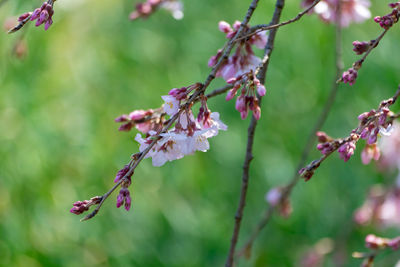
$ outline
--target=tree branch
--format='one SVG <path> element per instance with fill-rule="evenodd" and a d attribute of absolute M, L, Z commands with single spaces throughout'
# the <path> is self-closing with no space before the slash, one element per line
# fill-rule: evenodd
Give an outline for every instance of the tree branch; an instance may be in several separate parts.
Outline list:
<path fill-rule="evenodd" d="M 297 16 L 293 18 L 284 22 L 278 23 L 274 23 L 272 22 L 268 24 L 264 24 L 256 25 L 250 28 L 249 33 L 242 37 L 237 39 L 236 41 L 238 41 L 249 38 L 249 37 L 262 31 L 270 30 L 280 28 L 278 27 L 284 26 L 288 24 L 290 24 L 299 20 L 307 13 L 313 9 L 320 1 L 321 0 L 315 0 L 311 5 L 301 12 L 296 15 Z"/>
<path fill-rule="evenodd" d="M 288 184 L 284 187 L 280 199 L 280 203 L 289 197 L 293 189 L 300 179 L 300 176 L 297 171 L 304 166 L 316 139 L 316 132 L 321 129 L 327 118 L 335 100 L 339 85 L 336 81 L 340 76 L 343 70 L 342 49 L 342 30 L 338 22 L 341 18 L 340 0 L 336 12 L 337 21 L 335 33 L 335 64 L 336 69 L 332 84 L 331 90 L 320 115 L 311 132 L 310 133 L 292 178 Z M 239 257 L 243 255 L 250 255 L 252 246 L 261 231 L 268 223 L 273 214 L 274 208 L 273 206 L 269 206 L 264 213 L 261 219 L 253 231 L 250 237 L 238 254 Z M 309 10 L 318 3 L 318 1 L 314 1 L 313 5 L 306 9 Z M 307 10 L 303 15 L 307 12 Z"/>
<path fill-rule="evenodd" d="M 254 140 L 254 136 L 257 124 L 257 120 L 252 116 L 250 124 L 248 128 L 248 136 L 246 154 L 243 166 L 242 182 L 241 189 L 239 204 L 235 216 L 235 223 L 228 255 L 225 265 L 227 267 L 231 267 L 233 264 L 233 260 L 240 230 L 241 222 L 243 215 L 244 208 L 246 203 L 246 198 L 249 179 L 249 175 L 250 163 L 253 158 L 252 152 Z M 265 49 L 265 55 L 263 60 L 263 64 L 258 73 L 257 77 L 263 85 L 265 82 L 265 78 L 268 67 L 270 61 L 270 56 L 273 50 L 275 38 L 278 29 L 274 29 L 269 34 L 267 43 Z M 271 23 L 275 24 L 279 22 L 282 10 L 284 6 L 285 0 L 277 0 L 275 9 Z M 259 105 L 261 105 L 261 100 L 259 97 Z"/>
<path fill-rule="evenodd" d="M 104 202 L 108 197 L 122 182 L 127 180 L 133 173 L 136 168 L 152 148 L 161 138 L 161 134 L 167 132 L 168 130 L 177 119 L 183 110 L 185 110 L 197 100 L 199 96 L 203 94 L 210 84 L 215 78 L 218 70 L 228 57 L 233 48 L 235 44 L 235 40 L 241 35 L 245 27 L 248 23 L 256 8 L 259 0 L 253 0 L 249 7 L 244 19 L 243 20 L 240 27 L 235 36 L 226 43 L 224 47 L 224 53 L 213 68 L 208 76 L 205 81 L 200 88 L 195 91 L 190 97 L 185 104 L 182 104 L 178 112 L 173 117 L 169 119 L 167 125 L 161 130 L 153 137 L 154 139 L 150 145 L 142 152 L 136 155 L 139 155 L 122 179 L 115 185 L 106 193 L 101 197 L 102 199 L 97 208 L 81 220 L 84 221 L 93 218 L 99 211 L 101 207 Z"/>

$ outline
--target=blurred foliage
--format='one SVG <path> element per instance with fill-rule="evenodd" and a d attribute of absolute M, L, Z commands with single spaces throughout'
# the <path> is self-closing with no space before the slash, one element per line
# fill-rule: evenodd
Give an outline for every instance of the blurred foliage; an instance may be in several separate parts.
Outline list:
<path fill-rule="evenodd" d="M 133 184 L 133 210 L 128 213 L 115 207 L 115 193 L 105 204 L 96 219 L 81 224 L 79 216 L 68 213 L 73 202 L 102 194 L 112 186 L 115 174 L 139 148 L 133 140 L 134 133 L 120 133 L 112 119 L 134 109 L 158 107 L 162 102 L 160 96 L 172 88 L 204 80 L 209 71 L 207 61 L 226 40 L 217 27 L 218 20 L 241 20 L 250 2 L 241 0 L 219 1 L 209 0 L 185 1 L 185 19 L 176 22 L 168 12 L 160 11 L 146 20 L 130 22 L 127 15 L 133 8 L 133 1 L 58 0 L 55 5 L 54 24 L 48 32 L 30 25 L 24 31 L 12 35 L 0 34 L 0 266 L 221 266 L 227 254 L 239 195 L 248 121 L 241 121 L 232 102 L 225 102 L 224 97 L 210 99 L 210 109 L 219 112 L 230 130 L 211 140 L 211 150 L 206 154 L 200 152 L 159 168 L 153 167 L 148 159 L 136 171 Z M 248 197 L 240 240 L 244 241 L 267 207 L 263 197 L 269 188 L 283 184 L 291 178 L 308 135 L 329 92 L 334 72 L 334 27 L 320 22 L 316 16 L 305 16 L 301 21 L 281 29 L 278 34 L 267 79 L 267 95 L 263 102 L 261 121 L 257 130 Z M 398 229 L 376 229 L 372 227 L 353 227 L 352 212 L 362 204 L 368 189 L 374 183 L 390 184 L 396 174 L 380 175 L 374 166 L 361 166 L 360 145 L 355 155 L 346 165 L 335 155 L 326 161 L 310 182 L 299 182 L 292 195 L 293 213 L 288 220 L 275 216 L 256 242 L 251 261 L 240 260 L 238 266 L 296 266 L 303 252 L 325 237 L 334 239 L 343 253 L 344 266 L 358 266 L 361 261 L 351 259 L 351 251 L 364 250 L 364 236 L 370 232 L 389 237 L 398 234 Z M 357 114 L 376 107 L 381 100 L 392 96 L 399 82 L 400 65 L 396 63 L 400 57 L 397 47 L 400 39 L 397 29 L 393 29 L 370 56 L 361 71 L 355 86 L 341 85 L 337 99 L 324 129 L 334 137 L 344 136 L 357 125 Z M 349 67 L 356 58 L 351 49 L 353 40 L 371 40 L 382 30 L 370 20 L 363 24 L 344 29 L 343 43 L 345 66 Z M 3 22 L 11 15 L 17 15 L 41 5 L 40 1 L 9 1 L 0 7 L 0 17 Z M 267 23 L 273 12 L 274 0 L 262 1 L 252 20 L 252 24 Z M 27 55 L 21 60 L 11 54 L 13 47 L 22 34 L 27 46 Z M 283 13 L 283 19 L 289 19 L 299 12 L 300 3 L 288 1 Z M 388 13 L 386 1 L 373 0 L 372 16 Z M 335 256 L 329 255 L 324 266 L 334 266 Z M 390 254 L 387 266 L 393 266 L 396 259 Z M 224 84 L 219 80 L 212 84 L 210 90 Z M 320 155 L 314 150 L 310 159 Z"/>

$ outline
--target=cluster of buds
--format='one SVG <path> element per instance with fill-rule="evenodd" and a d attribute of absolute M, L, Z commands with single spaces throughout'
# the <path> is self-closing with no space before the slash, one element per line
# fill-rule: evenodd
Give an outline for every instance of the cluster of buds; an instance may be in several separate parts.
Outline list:
<path fill-rule="evenodd" d="M 381 27 L 386 30 L 393 26 L 394 24 L 398 22 L 400 16 L 400 12 L 399 8 L 400 6 L 400 2 L 395 2 L 397 3 L 393 3 L 389 4 L 389 7 L 393 9 L 389 14 L 382 16 L 378 16 L 374 18 L 375 23 L 379 23 L 380 27 Z"/>
<path fill-rule="evenodd" d="M 360 135 L 361 138 L 366 140 L 369 145 L 375 144 L 377 140 L 378 134 L 381 133 L 386 134 L 391 127 L 391 122 L 387 121 L 388 116 L 393 113 L 389 110 L 389 106 L 393 104 L 393 99 L 392 99 L 382 101 L 379 106 L 378 110 L 372 109 L 371 111 L 362 113 L 358 117 L 363 128 Z"/>
<path fill-rule="evenodd" d="M 234 78 L 228 79 L 227 83 L 235 85 L 229 90 L 226 97 L 226 102 L 234 98 L 239 90 L 240 88 L 240 95 L 237 97 L 235 106 L 236 110 L 240 112 L 242 120 L 246 118 L 249 110 L 251 110 L 255 119 L 259 119 L 261 115 L 261 110 L 259 106 L 259 102 L 257 94 L 262 97 L 266 94 L 266 90 L 265 86 L 260 83 L 252 69 L 248 72 L 240 75 Z"/>
<path fill-rule="evenodd" d="M 356 132 L 352 132 L 348 138 L 344 139 L 334 139 L 329 136 L 323 132 L 317 132 L 316 134 L 320 143 L 317 145 L 317 149 L 324 155 L 326 156 L 337 150 L 341 159 L 343 159 L 346 163 L 354 153 L 356 146 L 356 144 L 360 137 Z"/>
<path fill-rule="evenodd" d="M 370 1 L 368 0 L 347 0 L 345 1 L 341 1 L 341 17 L 340 26 L 345 27 L 349 26 L 351 22 L 360 23 L 371 17 L 371 12 L 369 11 Z M 337 11 L 338 0 L 321 0 L 312 10 L 324 21 L 328 23 L 337 23 L 337 16 L 336 9 Z M 303 0 L 302 5 L 304 7 L 310 6 L 315 0 Z"/>
<path fill-rule="evenodd" d="M 130 186 L 131 182 L 131 176 L 126 176 L 122 182 L 121 184 L 121 188 L 117 197 L 116 207 L 119 208 L 120 208 L 123 204 L 127 212 L 128 210 L 129 212 L 131 205 L 131 200 L 130 193 L 128 187 Z"/>
<path fill-rule="evenodd" d="M 12 33 L 17 31 L 21 29 L 29 20 L 32 21 L 37 20 L 35 24 L 37 27 L 43 24 L 44 24 L 44 29 L 47 30 L 51 26 L 53 22 L 52 18 L 54 13 L 53 6 L 55 0 L 49 0 L 46 2 L 44 2 L 40 8 L 36 8 L 33 12 L 27 12 L 19 16 L 18 20 L 19 24 L 11 29 L 10 28 L 9 33 Z"/>
<path fill-rule="evenodd" d="M 262 49 L 265 47 L 267 40 L 266 32 L 262 31 L 250 36 L 246 39 L 242 39 L 238 44 L 234 54 L 229 57 L 222 65 L 215 76 L 224 78 L 226 81 L 237 76 L 256 69 L 261 62 L 261 59 L 255 55 L 251 45 L 255 45 L 257 48 Z M 237 33 L 241 25 L 241 22 L 237 21 L 232 26 L 224 21 L 219 21 L 219 30 L 224 33 L 228 39 L 232 39 Z M 208 63 L 208 67 L 214 67 L 222 55 L 222 48 L 217 53 L 217 54 L 211 57 Z M 246 26 L 244 32 L 248 31 L 250 27 Z"/>
<path fill-rule="evenodd" d="M 366 41 L 361 42 L 359 41 L 355 41 L 351 44 L 353 44 L 353 51 L 358 55 L 360 55 L 368 51 L 371 47 L 376 45 L 375 40 L 372 40 L 368 42 Z"/>
<path fill-rule="evenodd" d="M 44 2 L 40 8 L 35 9 L 31 16 L 30 20 L 33 21 L 37 19 L 35 26 L 40 26 L 41 24 L 45 24 L 44 29 L 46 30 L 53 24 L 52 17 L 54 13 L 53 6 L 54 1 L 50 0 L 48 2 Z"/>
<path fill-rule="evenodd" d="M 351 157 L 353 155 L 356 148 L 356 144 L 360 137 L 359 135 L 355 133 L 351 133 L 350 138 L 351 139 L 347 141 L 338 148 L 338 151 L 340 158 L 344 160 L 344 162 L 347 162 Z"/>
<path fill-rule="evenodd" d="M 380 151 L 376 145 L 377 139 L 379 133 L 386 135 L 391 134 L 391 125 L 394 117 L 393 113 L 388 109 L 395 101 L 400 93 L 400 89 L 396 92 L 395 96 L 387 100 L 381 102 L 377 110 L 373 110 L 363 113 L 357 117 L 361 121 L 358 127 L 352 131 L 348 137 L 341 139 L 334 139 L 323 132 L 318 132 L 316 133 L 319 143 L 316 148 L 324 155 L 320 159 L 315 160 L 305 167 L 299 170 L 299 174 L 307 181 L 312 177 L 315 171 L 326 158 L 337 149 L 340 156 L 345 162 L 349 160 L 355 151 L 357 142 L 361 139 L 367 140 L 367 146 L 362 153 L 362 160 L 365 165 L 372 159 L 378 160 L 380 156 Z"/>
<path fill-rule="evenodd" d="M 183 17 L 183 6 L 182 2 L 175 0 L 146 0 L 148 1 L 136 4 L 136 10 L 134 11 L 130 14 L 130 18 L 131 20 L 135 20 L 139 18 L 145 18 L 149 16 L 155 12 L 158 8 L 163 8 L 171 12 L 174 18 L 177 19 L 182 19 Z"/>
<path fill-rule="evenodd" d="M 349 69 L 342 74 L 342 80 L 344 83 L 348 83 L 349 85 L 353 85 L 356 81 L 358 75 L 358 71 L 359 67 L 362 67 L 359 65 L 355 66 L 354 66 Z"/>
<path fill-rule="evenodd" d="M 141 132 L 147 135 L 149 131 L 158 131 L 162 129 L 164 121 L 164 117 L 162 113 L 162 109 L 154 110 L 150 109 L 148 110 L 137 110 L 133 111 L 129 114 L 124 114 L 116 118 L 114 122 L 124 123 L 119 127 L 119 131 L 130 131 L 134 126 Z"/>
<path fill-rule="evenodd" d="M 101 202 L 102 198 L 103 197 L 97 196 L 90 199 L 91 200 L 78 201 L 74 203 L 73 204 L 73 208 L 69 211 L 72 213 L 79 215 L 86 211 L 88 211 L 91 206 L 94 205 L 98 204 Z"/>

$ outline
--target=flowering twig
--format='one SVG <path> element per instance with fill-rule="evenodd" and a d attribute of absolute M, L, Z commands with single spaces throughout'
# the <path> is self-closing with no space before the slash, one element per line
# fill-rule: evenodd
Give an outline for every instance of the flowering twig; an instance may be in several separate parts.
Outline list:
<path fill-rule="evenodd" d="M 243 216 L 243 212 L 246 202 L 246 198 L 249 179 L 249 175 L 250 163 L 253 158 L 252 152 L 254 140 L 254 136 L 258 120 L 253 116 L 251 120 L 250 124 L 248 128 L 248 136 L 246 152 L 243 168 L 242 181 L 240 197 L 238 208 L 236 212 L 235 219 L 235 223 L 233 232 L 229 251 L 225 266 L 229 267 L 232 266 L 236 247 L 240 230 L 241 222 Z M 257 75 L 260 80 L 261 84 L 265 84 L 265 78 L 268 67 L 271 54 L 273 50 L 275 38 L 277 32 L 277 28 L 269 32 L 268 40 L 265 49 L 265 54 L 264 59 L 262 62 L 262 66 L 259 70 Z M 279 22 L 282 10 L 284 6 L 285 0 L 277 0 L 275 9 L 271 23 L 275 24 Z M 257 98 L 261 101 L 260 97 Z M 261 102 L 258 103 L 261 105 Z"/>
<path fill-rule="evenodd" d="M 156 133 L 152 138 L 153 141 L 140 153 L 136 154 L 133 164 L 129 164 L 128 168 L 124 176 L 106 193 L 101 197 L 101 201 L 93 212 L 86 216 L 83 220 L 87 220 L 93 218 L 97 214 L 101 207 L 101 206 L 111 193 L 120 185 L 128 180 L 133 174 L 135 169 L 138 165 L 145 157 L 156 143 L 161 139 L 161 134 L 165 133 L 172 125 L 176 121 L 180 114 L 190 106 L 197 100 L 200 95 L 204 94 L 204 92 L 215 78 L 218 70 L 224 62 L 228 57 L 233 48 L 235 43 L 235 39 L 239 37 L 242 33 L 244 28 L 248 23 L 252 15 L 258 4 L 259 0 L 253 0 L 249 7 L 247 12 L 235 36 L 226 43 L 223 54 L 213 68 L 203 84 L 201 84 L 185 103 L 180 106 L 178 112 L 173 116 L 169 120 L 166 126 L 161 130 Z"/>
<path fill-rule="evenodd" d="M 135 20 L 141 18 L 146 18 L 153 14 L 157 9 L 162 8 L 169 10 L 172 14 L 175 19 L 182 19 L 183 17 L 183 11 L 182 13 L 183 6 L 182 2 L 179 0 L 147 0 L 147 1 L 135 4 L 135 11 L 131 12 L 129 17 L 131 20 Z"/>
<path fill-rule="evenodd" d="M 321 164 L 325 159 L 329 157 L 332 153 L 340 148 L 341 157 L 346 161 L 348 160 L 355 148 L 355 143 L 361 138 L 368 139 L 368 143 L 376 143 L 376 137 L 379 132 L 379 127 L 376 127 L 377 121 L 379 121 L 378 125 L 387 126 L 392 122 L 387 120 L 388 108 L 395 103 L 397 99 L 400 94 L 400 85 L 392 98 L 385 100 L 380 103 L 378 111 L 372 111 L 364 113 L 359 116 L 360 124 L 357 128 L 353 130 L 349 136 L 345 138 L 341 138 L 333 140 L 330 140 L 321 145 L 321 149 L 327 149 L 322 151 L 323 155 L 320 159 L 315 160 L 301 170 L 300 169 L 301 176 L 307 180 L 311 178 L 315 171 Z M 351 146 L 351 151 L 350 153 L 343 150 L 347 147 L 344 146 Z M 323 148 L 324 144 L 329 144 L 330 148 Z"/>
<path fill-rule="evenodd" d="M 349 85 L 353 85 L 355 82 L 358 74 L 358 70 L 361 68 L 363 63 L 371 52 L 376 48 L 381 40 L 386 34 L 391 27 L 396 23 L 397 23 L 400 17 L 400 2 L 396 2 L 398 3 L 393 3 L 388 6 L 392 8 L 392 12 L 384 16 L 378 16 L 374 18 L 375 22 L 379 23 L 380 27 L 385 30 L 374 40 L 367 42 L 359 42 L 357 41 L 353 42 L 354 48 L 353 50 L 358 54 L 362 54 L 365 53 L 362 58 L 357 61 L 353 63 L 352 67 L 345 71 L 342 76 L 337 82 L 349 83 Z"/>
<path fill-rule="evenodd" d="M 293 189 L 300 179 L 300 176 L 298 170 L 304 166 L 314 143 L 316 138 L 315 132 L 321 129 L 326 120 L 336 98 L 337 91 L 340 86 L 336 82 L 341 73 L 343 68 L 342 51 L 342 29 L 338 22 L 341 20 L 341 9 L 340 2 L 339 0 L 336 10 L 336 21 L 337 19 L 335 35 L 335 60 L 336 72 L 332 84 L 331 90 L 322 111 L 309 136 L 300 158 L 299 162 L 291 180 L 287 185 L 282 188 L 278 202 L 281 203 L 287 201 Z M 237 254 L 238 257 L 244 256 L 248 257 L 251 255 L 251 251 L 253 244 L 263 229 L 268 223 L 274 211 L 275 206 L 271 205 L 266 208 L 266 209 L 262 217 L 254 229 L 251 235 L 241 250 Z M 312 8 L 308 8 L 309 11 Z"/>
<path fill-rule="evenodd" d="M 307 13 L 315 7 L 320 1 L 321 0 L 315 0 L 311 5 L 301 12 L 296 15 L 295 17 L 289 20 L 280 23 L 276 23 L 272 22 L 268 24 L 262 24 L 256 25 L 250 28 L 247 34 L 237 39 L 236 41 L 238 41 L 249 38 L 253 35 L 263 31 L 275 29 L 280 27 L 297 21 L 301 19 L 303 15 L 307 14 Z"/>
<path fill-rule="evenodd" d="M 44 2 L 40 8 L 36 8 L 33 12 L 27 12 L 21 15 L 18 19 L 19 24 L 17 25 L 13 28 L 8 31 L 9 34 L 12 33 L 16 32 L 22 28 L 28 21 L 32 21 L 37 20 L 35 24 L 37 27 L 43 24 L 44 24 L 44 29 L 47 30 L 51 26 L 53 22 L 52 18 L 54 13 L 53 5 L 56 0 L 49 0 L 45 2 Z"/>

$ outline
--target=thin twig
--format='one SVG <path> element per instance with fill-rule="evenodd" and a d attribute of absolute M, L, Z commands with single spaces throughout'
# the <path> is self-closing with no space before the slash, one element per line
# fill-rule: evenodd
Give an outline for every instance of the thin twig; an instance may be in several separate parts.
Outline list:
<path fill-rule="evenodd" d="M 231 89 L 232 89 L 233 85 L 229 84 L 227 85 L 226 85 L 220 88 L 216 89 L 205 96 L 208 98 L 211 98 L 224 93 Z"/>
<path fill-rule="evenodd" d="M 182 104 L 177 114 L 170 118 L 166 126 L 153 137 L 154 139 L 150 145 L 142 152 L 141 152 L 139 157 L 129 169 L 129 170 L 120 181 L 120 182 L 115 185 L 106 193 L 102 197 L 101 201 L 96 208 L 92 212 L 82 219 L 84 221 L 93 218 L 97 214 L 101 207 L 104 202 L 113 191 L 125 180 L 132 175 L 135 169 L 138 165 L 144 158 L 152 148 L 161 138 L 161 134 L 166 132 L 178 118 L 181 112 L 193 104 L 200 95 L 203 94 L 210 84 L 215 78 L 218 70 L 227 59 L 229 55 L 235 44 L 235 40 L 241 35 L 245 27 L 248 23 L 252 15 L 258 4 L 259 0 L 253 0 L 249 7 L 244 19 L 243 20 L 239 29 L 234 37 L 230 40 L 229 40 L 225 46 L 226 48 L 222 56 L 217 63 L 212 69 L 210 73 L 201 87 L 194 92 L 190 97 L 185 104 Z"/>
<path fill-rule="evenodd" d="M 225 265 L 227 267 L 231 267 L 233 263 L 234 256 L 240 230 L 241 222 L 243 215 L 244 208 L 246 203 L 246 198 L 249 179 L 249 175 L 250 163 L 253 158 L 252 151 L 253 150 L 254 136 L 257 124 L 257 120 L 252 116 L 250 124 L 248 128 L 248 136 L 245 160 L 244 159 L 241 190 L 239 204 L 235 216 L 235 223 L 230 245 L 228 256 Z M 257 76 L 262 84 L 266 83 L 265 82 L 265 78 L 268 67 L 270 60 L 270 56 L 273 50 L 275 38 L 278 29 L 274 29 L 269 34 L 267 43 L 265 49 L 265 54 L 263 62 L 264 63 L 259 72 Z M 275 9 L 271 23 L 275 24 L 279 22 L 282 10 L 284 6 L 285 0 L 277 0 Z M 261 100 L 259 97 L 259 104 L 261 107 Z"/>
<path fill-rule="evenodd" d="M 327 118 L 336 98 L 337 91 L 339 87 L 338 83 L 336 83 L 342 72 L 343 67 L 342 52 L 342 31 L 339 22 L 341 18 L 340 0 L 336 12 L 337 21 L 336 25 L 335 36 L 336 39 L 335 44 L 335 61 L 336 71 L 330 92 L 323 109 L 309 136 L 300 158 L 299 162 L 291 180 L 283 189 L 281 200 L 287 199 L 290 195 L 293 189 L 300 179 L 298 171 L 306 162 L 315 141 L 316 137 L 315 133 L 321 129 Z M 269 206 L 264 213 L 260 221 L 256 226 L 248 240 L 238 254 L 238 257 L 245 255 L 250 255 L 252 246 L 261 231 L 268 223 L 274 211 L 274 206 Z"/>
<path fill-rule="evenodd" d="M 290 24 L 297 21 L 301 19 L 302 16 L 306 14 L 317 5 L 320 1 L 321 0 L 315 0 L 311 5 L 301 12 L 296 15 L 297 16 L 293 18 L 284 22 L 278 23 L 277 24 L 272 22 L 269 24 L 264 24 L 256 25 L 250 28 L 249 33 L 242 37 L 237 39 L 236 41 L 238 41 L 249 38 L 249 37 L 262 31 L 270 30 L 278 28 L 285 25 Z"/>
<path fill-rule="evenodd" d="M 381 40 L 385 35 L 387 33 L 389 29 L 385 29 L 373 42 L 373 43 L 365 53 L 362 58 L 353 63 L 352 67 L 357 70 L 359 70 L 361 67 L 363 63 L 371 52 L 372 52 L 372 50 L 376 48 Z M 337 83 L 343 82 L 343 78 L 341 77 L 339 77 L 337 81 Z"/>

